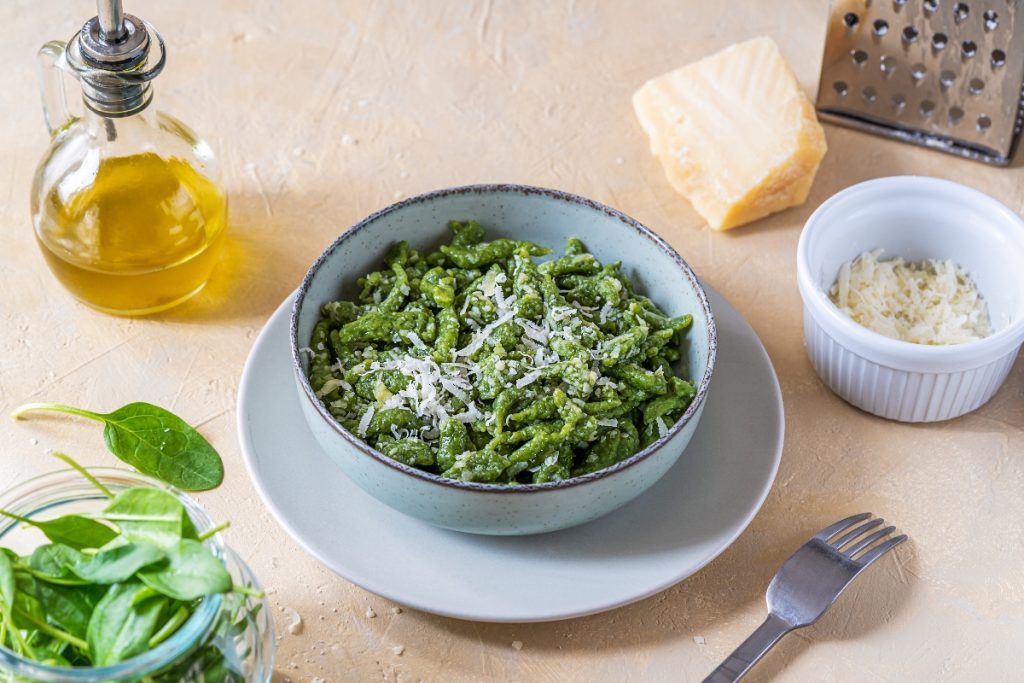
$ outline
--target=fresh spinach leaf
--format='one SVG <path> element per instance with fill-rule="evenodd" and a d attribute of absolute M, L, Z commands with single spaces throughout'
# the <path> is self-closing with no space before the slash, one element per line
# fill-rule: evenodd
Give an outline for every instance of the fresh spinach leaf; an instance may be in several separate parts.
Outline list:
<path fill-rule="evenodd" d="M 87 580 L 81 579 L 73 572 L 73 568 L 79 563 L 85 560 L 85 556 L 79 551 L 64 544 L 55 543 L 40 546 L 33 551 L 28 563 L 34 577 L 48 583 L 64 585 L 83 585 L 89 583 Z"/>
<path fill-rule="evenodd" d="M 137 576 L 147 585 L 167 596 L 177 600 L 190 601 L 207 595 L 230 592 L 232 588 L 232 579 L 222 562 L 212 554 L 210 550 L 197 541 L 182 540 L 175 546 L 166 549 L 167 555 L 166 564 L 158 564 L 140 571 Z"/>
<path fill-rule="evenodd" d="M 150 590 L 138 580 L 124 583 L 112 585 L 97 605 L 91 616 L 87 630 L 88 651 L 94 666 L 104 666 L 126 660 L 147 650 L 149 640 L 156 632 L 160 617 L 167 603 L 167 598 L 160 596 L 148 598 L 136 603 L 135 598 L 140 592 Z"/>
<path fill-rule="evenodd" d="M 14 595 L 13 610 L 14 624 L 25 630 L 36 630 L 37 624 L 46 622 L 45 612 L 37 596 L 37 580 L 29 575 L 16 574 L 16 590 Z"/>
<path fill-rule="evenodd" d="M 184 538 L 195 538 L 196 532 L 184 506 L 179 499 L 169 492 L 150 487 L 138 487 L 127 489 L 119 493 L 104 510 L 101 514 L 102 518 L 116 524 L 121 531 L 121 535 L 130 542 L 148 543 L 161 548 L 166 548 L 174 545 Z"/>
<path fill-rule="evenodd" d="M 69 644 L 52 637 L 49 643 L 42 649 L 36 649 L 35 654 L 41 664 L 49 666 L 58 666 L 67 667 L 74 666 L 65 657 L 62 653 L 67 650 Z"/>
<path fill-rule="evenodd" d="M 189 491 L 209 490 L 220 485 L 224 477 L 223 463 L 218 453 L 200 433 L 176 415 L 160 407 L 145 402 L 134 402 L 109 413 L 99 413 L 66 405 L 47 403 L 27 404 L 18 408 L 13 414 L 16 419 L 31 411 L 42 410 L 72 414 L 104 423 L 104 440 L 109 450 L 118 458 L 142 472 L 181 489 Z"/>
<path fill-rule="evenodd" d="M 34 661 L 62 667 L 102 666 L 127 660 L 173 636 L 194 612 L 200 598 L 226 592 L 228 601 L 258 594 L 250 588 L 234 585 L 224 563 L 201 542 L 227 526 L 214 527 L 200 537 L 180 497 L 155 487 L 134 487 L 114 495 L 97 480 L 92 482 L 110 501 L 103 511 L 39 521 L 0 511 L 0 513 L 41 530 L 54 541 L 36 548 L 27 558 L 0 547 L 0 646 Z M 187 659 L 188 672 L 207 671 L 218 681 L 244 680 L 230 664 L 246 654 L 237 646 L 233 611 L 227 607 L 214 632 L 216 638 L 228 637 L 227 650 L 211 642 L 201 644 Z M 181 680 L 173 672 L 153 678 L 154 682 Z M 88 473 L 70 462 L 83 476 Z"/>
<path fill-rule="evenodd" d="M 64 644 L 55 638 L 40 631 L 38 631 L 33 635 L 32 644 L 36 651 L 36 655 L 41 661 L 49 658 L 63 649 Z"/>
<path fill-rule="evenodd" d="M 0 601 L 4 606 L 9 607 L 13 605 L 16 585 L 15 584 L 14 568 L 10 558 L 6 553 L 0 553 Z"/>
<path fill-rule="evenodd" d="M 38 529 L 49 539 L 55 543 L 60 543 L 76 549 L 91 548 L 100 548 L 116 538 L 117 533 L 109 527 L 96 520 L 79 515 L 68 515 L 49 520 L 35 520 L 0 509 L 0 514 Z"/>
<path fill-rule="evenodd" d="M 38 599 L 49 621 L 72 635 L 81 639 L 86 639 L 88 626 L 91 616 L 106 592 L 106 586 L 67 586 L 51 584 L 44 581 L 38 581 L 36 587 Z"/>
<path fill-rule="evenodd" d="M 94 584 L 107 585 L 128 580 L 141 569 L 160 561 L 165 557 L 165 553 L 156 546 L 143 543 L 130 543 L 99 552 L 90 558 L 84 557 L 71 568 L 78 577 Z"/>

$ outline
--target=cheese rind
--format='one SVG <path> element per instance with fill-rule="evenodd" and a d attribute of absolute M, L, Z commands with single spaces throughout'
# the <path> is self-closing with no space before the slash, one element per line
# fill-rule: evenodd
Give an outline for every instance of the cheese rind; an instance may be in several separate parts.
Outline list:
<path fill-rule="evenodd" d="M 727 230 L 805 201 L 826 148 L 824 134 L 811 105 L 772 39 L 763 36 L 730 47 L 704 59 L 648 81 L 633 96 L 634 109 L 649 139 L 652 153 L 661 161 L 670 184 L 688 199 L 713 229 Z"/>

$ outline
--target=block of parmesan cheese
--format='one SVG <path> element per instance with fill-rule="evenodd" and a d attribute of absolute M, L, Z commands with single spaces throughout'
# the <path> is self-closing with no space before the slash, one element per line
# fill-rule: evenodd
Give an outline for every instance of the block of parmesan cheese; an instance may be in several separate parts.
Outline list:
<path fill-rule="evenodd" d="M 812 106 L 772 39 L 760 36 L 648 81 L 634 94 L 633 105 L 642 126 L 649 137 L 651 150 L 658 157 L 672 186 L 687 198 L 713 229 L 726 230 L 804 202 L 826 148 L 825 137 Z"/>

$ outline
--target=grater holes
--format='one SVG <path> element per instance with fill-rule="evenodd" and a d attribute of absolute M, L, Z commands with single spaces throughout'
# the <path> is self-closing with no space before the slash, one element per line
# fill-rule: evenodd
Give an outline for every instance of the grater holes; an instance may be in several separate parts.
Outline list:
<path fill-rule="evenodd" d="M 893 7 L 894 11 L 899 12 L 903 6 L 907 4 L 907 0 L 893 0 Z"/>
<path fill-rule="evenodd" d="M 948 112 L 948 116 L 950 124 L 955 126 L 960 123 L 964 116 L 964 110 L 960 107 L 955 105 L 950 108 Z"/>
<path fill-rule="evenodd" d="M 919 36 L 919 31 L 916 27 L 912 26 L 906 26 L 903 30 L 902 35 L 903 41 L 908 44 L 916 42 Z"/>
<path fill-rule="evenodd" d="M 970 11 L 969 7 L 966 3 L 960 2 L 954 6 L 954 17 L 957 24 L 958 24 L 967 19 Z"/>
<path fill-rule="evenodd" d="M 1004 51 L 1000 49 L 994 49 L 991 54 L 991 63 L 994 68 L 998 68 L 1004 66 L 1006 62 L 1006 55 Z"/>
<path fill-rule="evenodd" d="M 919 106 L 919 112 L 922 117 L 926 118 L 930 116 L 934 111 L 936 106 L 934 102 L 930 100 L 926 99 L 922 100 Z"/>
<path fill-rule="evenodd" d="M 859 23 L 859 17 L 854 13 L 851 12 L 844 15 L 843 21 L 847 28 L 852 29 L 856 27 Z"/>
<path fill-rule="evenodd" d="M 835 81 L 833 84 L 833 88 L 837 94 L 841 97 L 845 97 L 848 93 L 848 84 L 844 81 Z"/>
<path fill-rule="evenodd" d="M 984 81 L 978 78 L 973 78 L 969 83 L 968 87 L 968 91 L 970 94 L 975 96 L 980 95 L 983 91 L 985 86 Z"/>
<path fill-rule="evenodd" d="M 955 81 L 956 75 L 953 71 L 949 70 L 943 70 L 940 74 L 940 85 L 945 89 L 947 89 L 953 85 Z"/>
<path fill-rule="evenodd" d="M 851 59 L 853 63 L 857 66 L 863 66 L 867 62 L 868 58 L 868 54 L 864 50 L 856 49 L 851 52 Z"/>
<path fill-rule="evenodd" d="M 891 56 L 883 56 L 879 61 L 879 68 L 886 77 L 890 77 L 895 70 L 897 65 L 897 61 L 895 57 Z"/>
<path fill-rule="evenodd" d="M 932 47 L 936 50 L 941 50 L 945 48 L 948 42 L 948 38 L 946 34 L 941 32 L 936 32 L 932 37 Z"/>
<path fill-rule="evenodd" d="M 983 15 L 983 22 L 985 30 L 989 32 L 994 31 L 998 26 L 998 14 L 993 10 L 986 10 Z"/>
<path fill-rule="evenodd" d="M 938 8 L 939 4 L 938 0 L 924 0 L 923 5 L 926 12 L 930 14 L 935 12 Z"/>
<path fill-rule="evenodd" d="M 901 94 L 897 94 L 892 96 L 891 100 L 891 104 L 893 109 L 898 112 L 902 112 L 905 107 L 906 103 L 906 98 Z"/>
<path fill-rule="evenodd" d="M 974 57 L 977 52 L 977 46 L 975 42 L 969 40 L 965 40 L 961 46 L 961 52 L 962 56 L 966 59 Z"/>
<path fill-rule="evenodd" d="M 912 80 L 919 84 L 927 74 L 927 70 L 924 64 L 920 63 L 917 63 L 911 66 L 910 72 Z"/>
<path fill-rule="evenodd" d="M 862 94 L 864 101 L 868 104 L 873 104 L 877 98 L 877 93 L 876 89 L 872 86 L 868 86 L 863 89 Z"/>
<path fill-rule="evenodd" d="M 984 114 L 982 114 L 977 117 L 976 123 L 976 127 L 979 132 L 984 132 L 988 130 L 992 125 L 992 121 L 990 117 Z"/>
<path fill-rule="evenodd" d="M 881 37 L 887 34 L 889 29 L 888 22 L 883 19 L 876 19 L 873 24 L 873 31 L 876 36 Z"/>

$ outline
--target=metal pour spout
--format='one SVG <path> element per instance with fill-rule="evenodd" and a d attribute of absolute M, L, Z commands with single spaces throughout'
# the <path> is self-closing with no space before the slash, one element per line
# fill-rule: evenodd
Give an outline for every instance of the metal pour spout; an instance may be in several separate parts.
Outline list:
<path fill-rule="evenodd" d="M 82 86 L 85 105 L 91 110 L 107 118 L 128 116 L 140 111 L 148 105 L 152 97 L 150 83 L 163 69 L 166 58 L 166 50 L 159 34 L 150 24 L 130 14 L 123 13 L 122 0 L 97 0 L 97 15 L 89 19 L 67 45 L 65 52 L 68 67 L 78 78 Z"/>
<path fill-rule="evenodd" d="M 86 22 L 80 33 L 83 58 L 95 67 L 114 70 L 124 70 L 133 68 L 145 59 L 150 45 L 150 39 L 144 22 L 135 16 L 123 12 L 121 0 L 97 0 L 97 15 Z"/>
<path fill-rule="evenodd" d="M 121 0 L 97 0 L 98 11 L 97 15 L 100 29 L 100 34 L 106 42 L 121 42 L 127 33 L 124 24 L 124 15 Z"/>

